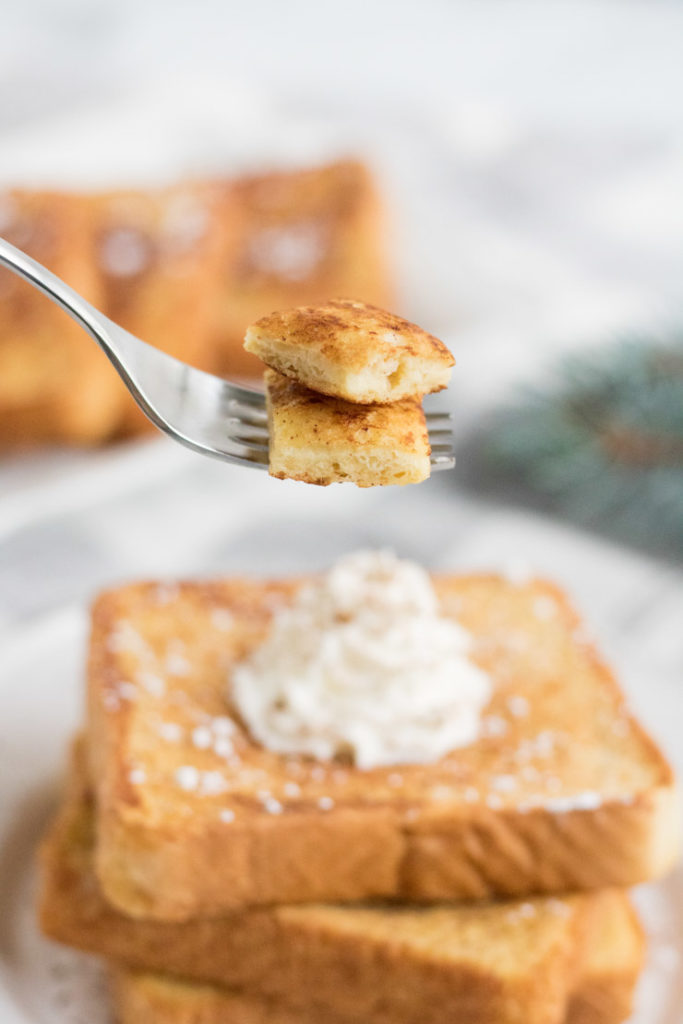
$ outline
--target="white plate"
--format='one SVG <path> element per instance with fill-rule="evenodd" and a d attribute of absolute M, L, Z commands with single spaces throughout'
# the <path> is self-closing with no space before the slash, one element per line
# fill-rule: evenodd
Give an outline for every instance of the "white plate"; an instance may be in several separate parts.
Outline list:
<path fill-rule="evenodd" d="M 101 970 L 95 960 L 60 947 L 40 937 L 36 926 L 34 905 L 36 888 L 35 854 L 37 843 L 55 800 L 67 742 L 81 719 L 83 696 L 83 655 L 87 631 L 86 611 L 74 606 L 63 609 L 17 637 L 3 652 L 0 680 L 0 1017 L 2 1024 L 102 1024 L 110 1021 Z M 683 948 L 683 875 L 680 869 L 668 881 L 643 888 L 635 895 L 649 934 L 648 964 L 638 990 L 638 1003 L 632 1024 L 680 1024 L 683 988 L 678 968 Z"/>

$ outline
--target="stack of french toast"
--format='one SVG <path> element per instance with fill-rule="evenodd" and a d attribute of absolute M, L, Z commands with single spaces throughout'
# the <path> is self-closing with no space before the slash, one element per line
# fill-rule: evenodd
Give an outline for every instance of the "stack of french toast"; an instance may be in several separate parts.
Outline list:
<path fill-rule="evenodd" d="M 67 793 L 43 847 L 42 927 L 49 937 L 107 959 L 114 1010 L 119 1024 L 444 1024 L 616 1024 L 628 1017 L 645 941 L 626 889 L 666 873 L 677 857 L 677 818 L 672 770 L 637 722 L 561 591 L 544 581 L 473 575 L 432 578 L 442 616 L 458 621 L 472 639 L 472 659 L 492 684 L 476 738 L 431 762 L 360 766 L 343 754 L 329 758 L 279 751 L 257 740 L 229 695 L 232 674 L 269 635 L 273 618 L 292 605 L 305 582 L 238 579 L 200 583 L 142 583 L 107 591 L 94 604 L 87 674 L 87 710 L 84 730 L 74 743 Z"/>
<path fill-rule="evenodd" d="M 351 294 L 381 305 L 390 300 L 381 205 L 370 171 L 350 159 L 311 169 L 279 172 L 221 181 L 194 182 L 146 190 L 125 190 L 87 194 L 19 189 L 0 190 L 0 235 L 49 268 L 106 315 L 143 340 L 197 367 L 241 379 L 259 373 L 259 363 L 241 348 L 247 324 L 273 309 L 321 300 L 332 294 Z M 0 450 L 47 443 L 90 445 L 148 430 L 149 425 L 96 345 L 68 316 L 9 271 L 0 269 Z"/>
<path fill-rule="evenodd" d="M 425 395 L 447 388 L 455 358 L 443 342 L 411 322 L 369 304 L 351 299 L 338 299 L 269 314 L 247 328 L 244 349 L 260 358 L 266 366 L 264 381 L 268 414 L 269 471 L 272 476 L 325 486 L 337 482 L 352 482 L 361 487 L 421 482 L 430 475 L 432 448 L 422 403 Z"/>

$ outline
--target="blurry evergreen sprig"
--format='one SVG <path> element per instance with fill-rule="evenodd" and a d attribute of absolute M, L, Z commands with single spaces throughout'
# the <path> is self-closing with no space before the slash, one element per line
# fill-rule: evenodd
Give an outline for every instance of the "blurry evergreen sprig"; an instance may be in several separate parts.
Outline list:
<path fill-rule="evenodd" d="M 574 356 L 560 363 L 555 381 L 543 392 L 529 392 L 497 418 L 486 449 L 491 467 L 514 475 L 514 479 L 550 501 L 555 509 L 571 519 L 641 545 L 671 551 L 683 557 L 683 330 L 658 341 L 644 337 L 630 337 L 590 355 Z"/>

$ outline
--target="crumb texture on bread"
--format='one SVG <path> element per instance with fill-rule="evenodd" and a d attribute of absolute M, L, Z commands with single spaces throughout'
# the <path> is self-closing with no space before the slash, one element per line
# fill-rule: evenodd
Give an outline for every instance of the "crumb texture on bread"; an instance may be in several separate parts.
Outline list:
<path fill-rule="evenodd" d="M 233 580 L 210 584 L 134 585 L 105 593 L 94 606 L 89 669 L 88 751 L 97 800 L 96 871 L 109 901 L 133 916 L 178 920 L 272 902 L 353 901 L 379 896 L 422 902 L 632 885 L 665 872 L 677 856 L 677 819 L 671 768 L 629 713 L 613 678 L 584 639 L 578 620 L 560 591 L 538 580 L 520 586 L 493 576 L 435 577 L 443 613 L 455 615 L 473 636 L 473 658 L 490 674 L 494 690 L 478 741 L 431 764 L 360 771 L 347 764 L 278 756 L 253 742 L 228 702 L 230 667 L 264 637 L 274 607 L 287 602 L 299 584 Z"/>
<path fill-rule="evenodd" d="M 376 307 L 351 299 L 339 299 L 315 306 L 305 306 L 269 314 L 250 326 L 246 333 L 245 348 L 278 372 L 315 391 L 354 403 L 389 403 L 408 398 L 422 398 L 425 394 L 443 389 L 449 382 L 453 356 L 441 341 L 410 322 Z"/>
<path fill-rule="evenodd" d="M 325 486 L 337 482 L 351 482 L 361 487 L 418 483 L 430 476 L 430 446 L 424 413 L 418 401 L 408 399 L 389 405 L 357 405 L 319 394 L 292 381 L 273 370 L 266 370 L 265 377 L 269 424 L 269 471 L 272 476 Z"/>

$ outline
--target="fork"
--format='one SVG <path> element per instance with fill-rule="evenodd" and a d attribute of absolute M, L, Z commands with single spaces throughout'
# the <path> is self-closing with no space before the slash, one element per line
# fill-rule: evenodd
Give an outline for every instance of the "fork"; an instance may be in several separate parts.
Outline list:
<path fill-rule="evenodd" d="M 0 237 L 0 264 L 24 279 L 64 310 L 85 329 L 108 357 L 141 410 L 160 430 L 179 443 L 201 454 L 241 465 L 264 468 L 268 467 L 268 426 L 264 394 L 192 367 L 137 338 L 106 317 L 58 277 L 12 244 Z M 450 469 L 455 465 L 450 413 L 426 413 L 431 449 L 431 467 L 434 471 Z"/>

